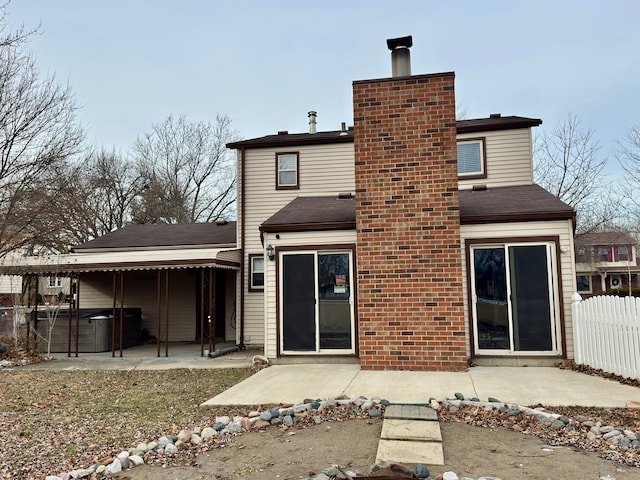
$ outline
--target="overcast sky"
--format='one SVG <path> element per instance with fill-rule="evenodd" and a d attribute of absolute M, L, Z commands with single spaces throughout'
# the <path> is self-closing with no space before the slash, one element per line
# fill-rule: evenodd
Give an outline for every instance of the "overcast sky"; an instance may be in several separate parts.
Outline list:
<path fill-rule="evenodd" d="M 308 110 L 318 111 L 318 130 L 338 130 L 342 121 L 352 124 L 351 81 L 391 76 L 391 62 L 385 39 L 413 35 L 412 74 L 455 71 L 457 100 L 466 118 L 485 117 L 493 113 L 541 118 L 548 129 L 571 113 L 596 132 L 604 154 L 609 154 L 625 129 L 640 122 L 640 33 L 640 4 L 637 0 L 427 1 L 259 1 L 13 0 L 8 9 L 10 25 L 41 26 L 41 32 L 30 43 L 42 72 L 54 74 L 62 82 L 69 82 L 81 107 L 79 116 L 93 142 L 125 153 L 136 137 L 171 115 L 185 115 L 192 120 L 214 120 L 216 113 L 227 114 L 243 139 L 284 131 L 306 132 Z"/>

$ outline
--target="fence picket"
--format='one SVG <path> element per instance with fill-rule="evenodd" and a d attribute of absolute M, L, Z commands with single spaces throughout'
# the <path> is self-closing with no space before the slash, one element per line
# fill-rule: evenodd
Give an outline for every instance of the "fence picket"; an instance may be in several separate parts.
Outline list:
<path fill-rule="evenodd" d="M 598 296 L 574 303 L 572 307 L 574 323 L 574 355 L 576 363 L 590 366 L 611 373 L 631 378 L 640 378 L 640 298 L 626 297 Z"/>

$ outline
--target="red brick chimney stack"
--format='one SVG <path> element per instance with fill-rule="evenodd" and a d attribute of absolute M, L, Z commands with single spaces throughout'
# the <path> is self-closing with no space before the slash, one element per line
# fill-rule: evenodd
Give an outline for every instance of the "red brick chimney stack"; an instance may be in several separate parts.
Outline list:
<path fill-rule="evenodd" d="M 462 293 L 463 289 L 457 172 L 454 73 L 442 73 L 359 81 L 353 82 L 358 291 L 359 356 L 363 369 L 429 370 L 454 371 L 467 369 L 467 353 Z M 391 51 L 406 50 L 403 54 L 408 59 L 411 36 L 387 41 Z"/>

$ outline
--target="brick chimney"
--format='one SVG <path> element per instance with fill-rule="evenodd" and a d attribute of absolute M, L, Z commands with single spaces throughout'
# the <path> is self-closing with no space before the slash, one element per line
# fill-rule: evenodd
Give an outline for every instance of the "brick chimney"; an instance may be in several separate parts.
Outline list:
<path fill-rule="evenodd" d="M 457 170 L 454 73 L 443 73 L 357 81 L 353 83 L 358 295 L 359 353 L 362 369 L 458 371 L 467 369 L 467 352 L 462 291 L 463 287 Z"/>

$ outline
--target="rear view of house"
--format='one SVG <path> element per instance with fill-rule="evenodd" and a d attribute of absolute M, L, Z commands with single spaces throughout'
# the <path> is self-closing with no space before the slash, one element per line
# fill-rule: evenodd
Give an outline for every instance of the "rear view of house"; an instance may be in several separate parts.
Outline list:
<path fill-rule="evenodd" d="M 465 370 L 470 361 L 487 364 L 527 364 L 553 362 L 573 356 L 571 297 L 576 289 L 573 240 L 575 213 L 571 208 L 533 182 L 532 129 L 542 124 L 540 119 L 494 114 L 482 119 L 456 120 L 454 72 L 412 75 L 410 61 L 411 36 L 389 40 L 393 77 L 353 81 L 354 126 L 320 132 L 317 111 L 308 112 L 309 130 L 303 133 L 282 132 L 228 144 L 237 151 L 238 215 L 236 224 L 130 226 L 77 247 L 73 253 L 48 260 L 28 260 L 0 269 L 0 273 L 49 275 L 54 271 L 75 277 L 81 308 L 109 308 L 141 308 L 141 325 L 161 341 L 192 341 L 212 336 L 237 342 L 238 348 L 259 347 L 272 362 L 359 362 L 364 369 L 430 370 Z"/>
<path fill-rule="evenodd" d="M 388 40 L 394 71 L 401 76 L 353 82 L 354 127 L 325 132 L 317 131 L 317 112 L 309 112 L 309 133 L 281 133 L 229 144 L 238 151 L 239 199 L 238 238 L 243 257 L 242 313 L 247 342 L 264 345 L 265 354 L 275 362 L 358 359 L 364 369 L 464 370 L 470 358 L 477 362 L 528 362 L 545 359 L 555 361 L 572 355 L 570 298 L 575 289 L 573 258 L 574 210 L 533 183 L 531 128 L 542 124 L 538 119 L 492 115 L 483 119 L 455 121 L 454 73 L 411 75 L 409 60 L 410 37 Z"/>

